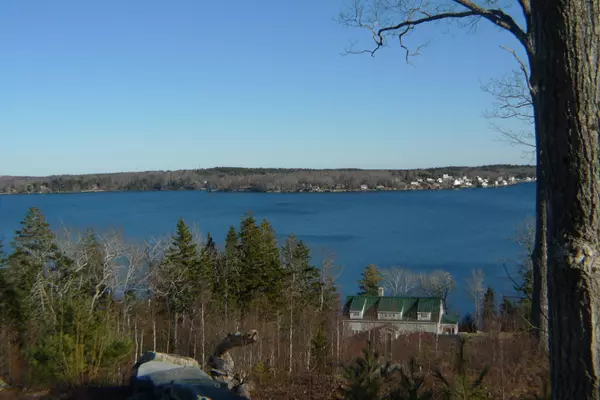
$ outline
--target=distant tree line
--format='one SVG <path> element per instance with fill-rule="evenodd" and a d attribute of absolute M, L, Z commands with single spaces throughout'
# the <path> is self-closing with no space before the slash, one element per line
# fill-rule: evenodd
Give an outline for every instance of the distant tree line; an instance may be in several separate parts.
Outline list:
<path fill-rule="evenodd" d="M 439 179 L 444 173 L 456 177 L 466 176 L 473 179 L 479 176 L 493 181 L 499 179 L 535 177 L 535 167 L 526 165 L 492 165 L 476 167 L 454 167 L 402 170 L 329 169 L 325 170 L 300 169 L 240 168 L 226 167 L 190 170 L 136 172 L 76 175 L 63 175 L 43 177 L 0 177 L 0 193 L 48 193 L 97 191 L 190 190 L 243 191 L 267 192 L 272 191 L 294 192 L 318 190 L 333 191 L 347 191 L 360 190 L 362 185 L 366 185 L 371 189 L 382 188 L 399 190 L 406 189 L 414 180 Z"/>

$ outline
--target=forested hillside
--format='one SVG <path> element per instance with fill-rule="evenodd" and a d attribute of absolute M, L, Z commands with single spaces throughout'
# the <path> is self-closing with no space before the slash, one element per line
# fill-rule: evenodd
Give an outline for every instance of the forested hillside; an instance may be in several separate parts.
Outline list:
<path fill-rule="evenodd" d="M 426 179 L 435 180 L 440 179 L 445 174 L 453 177 L 484 178 L 491 182 L 512 177 L 522 179 L 535 177 L 535 167 L 524 165 L 491 165 L 478 167 L 454 167 L 402 170 L 376 170 L 342 169 L 314 170 L 310 169 L 230 168 L 226 167 L 207 169 L 167 171 L 130 172 L 120 173 L 77 175 L 65 175 L 42 177 L 16 177 L 6 176 L 0 177 L 0 193 L 47 193 L 95 191 L 160 190 L 207 190 L 230 191 L 256 191 L 260 192 L 273 191 L 293 192 L 300 191 L 345 191 L 360 190 L 362 185 L 366 185 L 369 189 L 393 189 L 400 190 L 412 187 L 411 183 L 420 179 L 425 181 L 419 188 L 436 188 L 433 183 L 427 183 Z M 443 186 L 452 186 L 452 181 L 447 181 Z"/>

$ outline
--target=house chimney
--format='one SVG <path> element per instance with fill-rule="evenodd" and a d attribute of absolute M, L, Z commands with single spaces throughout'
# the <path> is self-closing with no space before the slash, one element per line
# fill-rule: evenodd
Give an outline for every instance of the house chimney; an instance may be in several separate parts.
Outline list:
<path fill-rule="evenodd" d="M 384 287 L 378 287 L 378 295 L 379 297 L 383 297 L 384 295 Z"/>

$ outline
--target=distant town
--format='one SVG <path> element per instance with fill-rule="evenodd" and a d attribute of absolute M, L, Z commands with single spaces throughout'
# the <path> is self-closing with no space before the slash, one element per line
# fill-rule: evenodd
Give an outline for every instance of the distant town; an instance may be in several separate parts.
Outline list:
<path fill-rule="evenodd" d="M 537 179 L 534 177 L 529 177 L 519 178 L 512 176 L 505 178 L 496 179 L 492 181 L 488 178 L 483 178 L 479 176 L 472 178 L 466 176 L 458 177 L 454 177 L 444 173 L 440 178 L 419 178 L 415 181 L 410 182 L 410 185 L 400 189 L 379 185 L 372 187 L 364 183 L 360 187 L 359 191 L 375 191 L 398 190 L 415 190 L 454 189 L 475 187 L 479 188 L 494 187 L 499 187 L 511 185 L 524 182 L 532 182 Z M 348 191 L 341 188 L 340 190 L 334 189 L 332 190 L 327 188 L 323 189 L 318 186 L 313 187 L 309 185 L 309 187 L 302 191 L 319 192 L 342 191 Z"/>
<path fill-rule="evenodd" d="M 0 194 L 70 193 L 85 192 L 182 190 L 199 190 L 213 192 L 353 192 L 407 190 L 425 190 L 500 187 L 536 180 L 535 167 L 527 165 L 491 165 L 476 167 L 450 167 L 423 169 L 393 170 L 331 169 L 324 170 L 302 169 L 239 168 L 227 167 L 189 170 L 133 172 L 77 175 L 61 175 L 41 177 L 26 177 L 0 176 Z"/>

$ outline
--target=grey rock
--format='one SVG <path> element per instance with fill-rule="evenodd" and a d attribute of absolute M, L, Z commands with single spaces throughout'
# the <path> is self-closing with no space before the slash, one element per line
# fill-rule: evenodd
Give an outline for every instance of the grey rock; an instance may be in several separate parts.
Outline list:
<path fill-rule="evenodd" d="M 258 331 L 252 331 L 246 334 L 235 333 L 229 335 L 219 342 L 209 359 L 207 367 L 211 369 L 210 375 L 204 372 L 196 360 L 188 357 L 155 352 L 145 352 L 132 369 L 131 382 L 137 399 L 168 400 L 238 400 L 249 399 L 249 386 L 234 373 L 234 366 L 233 359 L 228 351 L 233 348 L 255 343 L 258 338 Z"/>

